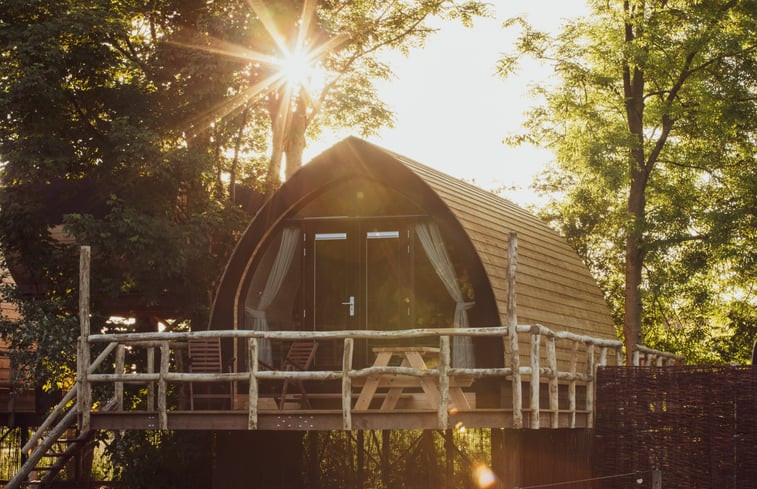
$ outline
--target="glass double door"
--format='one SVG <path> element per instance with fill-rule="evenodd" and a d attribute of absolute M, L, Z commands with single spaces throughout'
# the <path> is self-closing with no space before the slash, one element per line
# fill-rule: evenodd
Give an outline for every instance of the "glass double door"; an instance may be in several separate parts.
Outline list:
<path fill-rule="evenodd" d="M 307 328 L 317 331 L 369 329 L 374 330 L 397 330 L 411 327 L 414 313 L 413 278 L 413 241 L 409 224 L 379 220 L 374 222 L 368 221 L 328 221 L 307 223 L 304 227 L 305 255 L 303 275 L 305 295 L 304 316 Z M 341 366 L 341 341 L 319 348 L 319 362 L 327 366 Z M 355 364 L 365 363 L 369 342 L 357 342 L 355 350 Z"/>

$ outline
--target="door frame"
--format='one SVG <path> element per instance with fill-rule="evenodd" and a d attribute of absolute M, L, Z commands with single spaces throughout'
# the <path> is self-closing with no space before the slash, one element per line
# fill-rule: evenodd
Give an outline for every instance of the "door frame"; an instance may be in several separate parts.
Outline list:
<path fill-rule="evenodd" d="M 303 235 L 303 250 L 304 258 L 302 262 L 303 302 L 301 308 L 304 320 L 302 325 L 309 330 L 316 329 L 314 310 L 316 281 L 315 258 L 316 234 L 340 233 L 345 232 L 353 234 L 356 261 L 355 330 L 376 329 L 389 330 L 394 328 L 380 327 L 368 324 L 368 279 L 369 275 L 367 258 L 369 241 L 380 237 L 375 235 L 369 238 L 368 233 L 399 231 L 400 247 L 406 250 L 404 266 L 400 267 L 403 276 L 398 279 L 398 286 L 402 288 L 409 302 L 407 317 L 395 329 L 410 329 L 415 321 L 415 275 L 414 264 L 415 244 L 414 223 L 429 217 L 424 215 L 402 215 L 397 216 L 339 217 L 305 218 L 298 219 Z M 362 345 L 355 345 L 356 364 L 361 364 L 371 357 L 368 341 L 361 341 Z"/>

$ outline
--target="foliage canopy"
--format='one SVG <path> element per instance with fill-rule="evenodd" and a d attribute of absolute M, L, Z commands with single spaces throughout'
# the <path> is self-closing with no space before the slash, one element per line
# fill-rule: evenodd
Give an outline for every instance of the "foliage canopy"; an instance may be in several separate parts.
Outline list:
<path fill-rule="evenodd" d="M 757 3 L 752 0 L 695 1 L 622 1 L 594 1 L 589 17 L 568 23 L 555 38 L 536 31 L 519 18 L 508 22 L 523 27 L 516 53 L 502 57 L 499 66 L 501 75 L 512 74 L 519 56 L 529 55 L 554 64 L 557 83 L 536 88 L 544 103 L 530 111 L 524 134 L 509 139 L 513 143 L 529 141 L 551 147 L 557 159 L 537 186 L 557 196 L 543 213 L 563 232 L 589 264 L 604 289 L 629 347 L 643 335 L 646 343 L 684 352 L 694 361 L 745 361 L 748 349 L 734 349 L 736 336 L 757 333 L 756 299 L 757 167 L 755 160 L 757 116 L 757 75 L 755 38 Z"/>

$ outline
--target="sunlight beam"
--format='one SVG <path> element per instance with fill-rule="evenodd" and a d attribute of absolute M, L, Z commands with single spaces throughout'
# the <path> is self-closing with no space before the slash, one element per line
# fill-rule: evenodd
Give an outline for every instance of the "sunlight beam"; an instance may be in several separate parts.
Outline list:
<path fill-rule="evenodd" d="M 258 17 L 266 30 L 269 34 L 277 46 L 280 52 L 285 53 L 288 51 L 284 37 L 280 33 L 276 26 L 276 24 L 265 5 L 261 0 L 247 0 L 248 4 Z"/>
<path fill-rule="evenodd" d="M 202 51 L 214 54 L 219 54 L 227 57 L 234 58 L 246 61 L 258 61 L 267 64 L 275 64 L 279 61 L 276 57 L 245 48 L 239 45 L 220 40 L 209 36 L 204 36 L 212 43 L 209 45 L 200 45 L 192 43 L 170 40 L 166 40 L 165 43 L 189 49 Z"/>
<path fill-rule="evenodd" d="M 195 128 L 193 136 L 194 137 L 208 127 L 214 121 L 222 118 L 228 115 L 249 100 L 254 99 L 276 90 L 285 84 L 281 73 L 276 73 L 237 94 L 232 97 L 221 102 L 197 116 L 187 121 L 187 124 Z"/>
<path fill-rule="evenodd" d="M 303 4 L 303 9 L 298 30 L 296 42 L 295 46 L 295 50 L 299 50 L 304 51 L 307 37 L 310 30 L 310 26 L 314 13 L 316 5 L 316 0 L 305 0 Z"/>

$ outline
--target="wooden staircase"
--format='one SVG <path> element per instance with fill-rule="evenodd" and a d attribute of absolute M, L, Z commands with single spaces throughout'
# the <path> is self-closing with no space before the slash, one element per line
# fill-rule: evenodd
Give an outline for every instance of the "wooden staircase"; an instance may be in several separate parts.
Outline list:
<path fill-rule="evenodd" d="M 76 397 L 77 386 L 75 385 L 55 407 L 27 443 L 21 449 L 22 453 L 27 454 L 26 460 L 16 475 L 5 485 L 3 489 L 17 489 L 23 487 L 39 487 L 54 479 L 72 458 L 91 443 L 95 434 L 95 430 L 80 431 L 77 426 L 78 416 Z M 111 410 L 118 404 L 114 397 L 100 409 L 105 410 Z"/>

